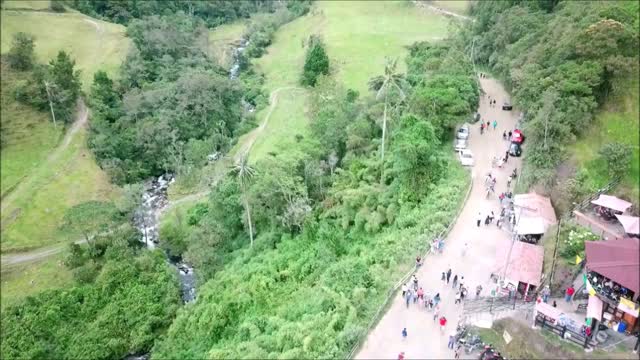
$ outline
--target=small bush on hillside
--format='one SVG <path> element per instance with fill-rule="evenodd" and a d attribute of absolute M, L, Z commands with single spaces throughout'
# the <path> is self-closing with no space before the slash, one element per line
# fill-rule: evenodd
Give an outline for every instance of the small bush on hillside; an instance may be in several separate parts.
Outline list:
<path fill-rule="evenodd" d="M 66 12 L 66 10 L 64 6 L 60 0 L 50 0 L 50 2 L 49 9 L 54 12 Z"/>
<path fill-rule="evenodd" d="M 32 68 L 34 63 L 34 51 L 35 43 L 34 45 L 35 38 L 31 35 L 23 32 L 19 32 L 13 36 L 12 46 L 7 55 L 9 65 L 16 70 L 24 71 Z"/>
<path fill-rule="evenodd" d="M 622 176 L 629 168 L 631 164 L 632 154 L 632 147 L 627 144 L 617 143 L 606 143 L 599 151 L 599 155 L 607 164 L 610 175 L 614 177 Z"/>
<path fill-rule="evenodd" d="M 329 72 L 329 60 L 323 43 L 318 37 L 312 36 L 309 42 L 306 58 L 301 81 L 301 84 L 307 86 L 315 86 L 318 76 L 323 75 L 327 75 Z"/>

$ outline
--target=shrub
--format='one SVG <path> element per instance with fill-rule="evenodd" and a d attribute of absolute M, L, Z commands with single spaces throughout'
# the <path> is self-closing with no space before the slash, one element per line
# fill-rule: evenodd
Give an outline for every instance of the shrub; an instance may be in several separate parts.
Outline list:
<path fill-rule="evenodd" d="M 600 157 L 606 162 L 609 172 L 612 177 L 618 177 L 623 175 L 630 168 L 633 151 L 631 145 L 614 142 L 605 144 L 599 151 Z"/>
<path fill-rule="evenodd" d="M 301 81 L 301 84 L 307 86 L 315 86 L 318 76 L 323 75 L 327 75 L 329 72 L 329 60 L 324 45 L 320 39 L 315 36 L 311 36 L 308 47 Z"/>
<path fill-rule="evenodd" d="M 560 246 L 559 253 L 565 259 L 572 261 L 578 255 L 584 258 L 585 245 L 585 241 L 594 241 L 599 239 L 599 237 L 588 230 L 580 228 L 577 226 L 572 226 L 567 232 L 566 230 L 561 233 Z"/>
<path fill-rule="evenodd" d="M 66 12 L 66 10 L 61 0 L 50 0 L 50 4 L 49 7 L 51 11 L 58 12 Z"/>
<path fill-rule="evenodd" d="M 34 45 L 35 38 L 31 35 L 23 32 L 19 32 L 14 35 L 11 48 L 7 56 L 9 64 L 14 69 L 22 71 L 28 70 L 32 68 L 34 63 L 34 51 L 35 43 Z"/>

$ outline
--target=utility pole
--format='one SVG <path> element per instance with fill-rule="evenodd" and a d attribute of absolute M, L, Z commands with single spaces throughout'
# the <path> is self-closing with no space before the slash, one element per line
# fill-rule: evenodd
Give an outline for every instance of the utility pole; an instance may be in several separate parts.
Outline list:
<path fill-rule="evenodd" d="M 520 219 L 521 219 L 522 210 L 525 209 L 532 211 L 536 210 L 534 209 L 523 206 L 518 206 L 519 210 L 517 219 L 516 220 L 516 224 L 513 228 L 512 240 L 507 257 L 504 268 L 502 276 L 502 280 L 506 279 L 506 274 L 508 266 L 510 263 L 510 259 L 512 254 L 512 250 L 514 245 L 517 240 L 517 233 L 516 228 L 518 227 Z"/>
<path fill-rule="evenodd" d="M 49 81 L 48 83 L 45 79 L 44 83 L 48 98 L 48 100 L 52 117 L 54 125 L 54 128 L 57 128 L 56 121 L 56 120 L 53 107 L 52 98 L 49 86 L 50 86 Z"/>
<path fill-rule="evenodd" d="M 561 227 L 562 222 L 562 218 L 558 221 L 558 225 L 556 233 L 556 241 L 554 250 L 553 255 L 552 266 L 550 271 L 549 284 L 550 286 L 553 282 L 553 278 L 555 274 L 555 269 L 557 252 L 559 244 L 559 235 Z"/>

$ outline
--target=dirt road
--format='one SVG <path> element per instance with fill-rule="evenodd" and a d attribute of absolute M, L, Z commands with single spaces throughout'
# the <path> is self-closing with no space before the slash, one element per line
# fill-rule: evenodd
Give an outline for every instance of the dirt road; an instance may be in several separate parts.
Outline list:
<path fill-rule="evenodd" d="M 84 103 L 83 99 L 79 99 L 78 104 L 77 116 L 75 121 L 69 129 L 63 139 L 61 143 L 47 158 L 40 168 L 46 168 L 50 167 L 58 160 L 61 155 L 68 147 L 79 130 L 86 126 L 88 119 L 88 110 Z M 13 191 L 8 194 L 2 199 L 2 203 L 0 207 L 2 213 L 7 215 L 6 210 L 10 208 L 13 203 L 14 199 L 27 189 L 31 189 L 33 182 L 38 176 L 28 176 L 25 180 L 21 182 L 15 187 Z"/>
<path fill-rule="evenodd" d="M 362 359 L 395 359 L 402 350 L 407 359 L 438 359 L 453 358 L 453 351 L 447 348 L 448 336 L 455 328 L 462 313 L 462 305 L 454 305 L 455 291 L 448 285 L 440 280 L 441 272 L 451 268 L 453 273 L 464 277 L 464 282 L 472 295 L 477 285 L 483 285 L 483 295 L 487 294 L 490 287 L 489 279 L 490 273 L 496 268 L 495 259 L 497 242 L 510 239 L 509 234 L 493 225 L 477 227 L 476 222 L 479 210 L 484 217 L 490 210 L 499 215 L 500 208 L 498 199 L 494 196 L 487 200 L 484 185 L 484 176 L 491 170 L 498 178 L 496 189 L 497 193 L 505 191 L 507 177 L 517 165 L 520 170 L 520 159 L 510 157 L 506 167 L 502 169 L 491 169 L 490 158 L 498 154 L 504 155 L 509 143 L 502 139 L 502 133 L 515 127 L 518 111 L 501 111 L 500 104 L 509 97 L 504 88 L 493 79 L 479 79 L 486 94 L 481 100 L 479 111 L 484 121 L 496 119 L 498 123 L 497 130 L 490 130 L 483 135 L 479 134 L 479 123 L 473 125 L 469 142 L 475 157 L 475 165 L 472 170 L 473 182 L 473 189 L 458 219 L 446 240 L 444 254 L 427 256 L 424 264 L 417 274 L 420 286 L 431 296 L 439 292 L 442 299 L 440 314 L 449 319 L 445 330 L 442 334 L 439 327 L 432 319 L 433 314 L 420 306 L 412 304 L 407 308 L 399 293 L 393 301 L 388 311 L 370 333 L 355 358 Z M 496 107 L 489 107 L 487 95 L 498 101 Z M 400 332 L 407 327 L 408 337 L 403 339 Z M 464 257 L 461 252 L 466 242 L 468 244 Z"/>

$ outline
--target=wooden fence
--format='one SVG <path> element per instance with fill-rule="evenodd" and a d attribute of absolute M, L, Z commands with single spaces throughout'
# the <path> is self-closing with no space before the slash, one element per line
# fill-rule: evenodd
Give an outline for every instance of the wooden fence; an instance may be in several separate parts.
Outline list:
<path fill-rule="evenodd" d="M 593 345 L 591 341 L 591 337 L 586 337 L 583 333 L 582 335 L 581 329 L 578 329 L 571 326 L 565 325 L 556 324 L 552 321 L 542 314 L 538 313 L 535 319 L 535 325 L 547 330 L 559 336 L 564 339 L 573 343 L 586 349 L 591 345 Z"/>

